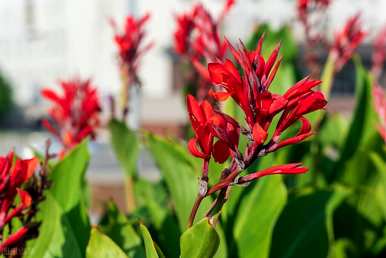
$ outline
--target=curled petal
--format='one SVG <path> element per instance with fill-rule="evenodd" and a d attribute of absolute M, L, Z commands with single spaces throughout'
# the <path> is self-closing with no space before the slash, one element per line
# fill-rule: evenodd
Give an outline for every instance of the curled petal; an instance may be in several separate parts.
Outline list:
<path fill-rule="evenodd" d="M 206 159 L 208 156 L 200 150 L 199 151 L 197 139 L 195 138 L 193 138 L 189 140 L 188 145 L 188 149 L 192 155 L 199 158 Z"/>

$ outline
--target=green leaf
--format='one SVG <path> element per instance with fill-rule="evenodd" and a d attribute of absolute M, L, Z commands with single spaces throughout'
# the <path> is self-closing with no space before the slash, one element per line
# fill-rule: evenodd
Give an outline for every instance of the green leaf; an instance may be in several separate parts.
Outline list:
<path fill-rule="evenodd" d="M 27 247 L 28 252 L 25 252 L 24 258 L 33 258 L 38 257 L 47 258 L 62 257 L 83 258 L 86 246 L 80 245 L 78 242 L 76 234 L 76 226 L 70 221 L 61 207 L 54 197 L 49 193 L 48 193 L 45 200 L 40 207 L 39 218 L 42 222 L 42 223 L 39 229 L 39 235 L 37 239 L 28 242 Z"/>
<path fill-rule="evenodd" d="M 153 183 L 139 178 L 135 184 L 135 190 L 138 209 L 142 214 L 141 219 L 145 218 L 146 225 L 151 225 L 153 229 L 157 232 L 156 236 L 156 240 L 166 256 L 171 258 L 179 256 L 179 243 L 180 231 L 177 219 L 173 211 L 170 207 L 169 198 L 164 185 L 162 182 Z"/>
<path fill-rule="evenodd" d="M 135 177 L 137 170 L 137 161 L 139 153 L 139 140 L 136 133 L 128 128 L 125 123 L 121 122 L 117 120 L 111 120 L 109 124 L 109 128 L 111 136 L 111 141 L 112 147 L 115 153 L 118 160 L 125 172 L 127 176 Z"/>
<path fill-rule="evenodd" d="M 186 150 L 182 148 L 180 144 L 151 135 L 147 135 L 147 145 L 156 163 L 160 170 L 162 177 L 165 182 L 170 193 L 171 198 L 175 208 L 179 223 L 180 229 L 184 229 L 187 224 L 190 211 L 193 205 L 198 192 L 198 180 L 200 168 L 198 164 L 199 160 L 192 157 L 188 154 Z M 209 205 L 208 201 L 204 200 L 198 213 L 197 218 L 201 217 L 206 209 Z"/>
<path fill-rule="evenodd" d="M 192 227 L 186 230 L 181 237 L 180 245 L 181 247 L 181 258 L 210 258 L 214 256 L 219 246 L 220 239 L 214 227 L 210 223 L 207 219 L 203 219 Z"/>
<path fill-rule="evenodd" d="M 269 176 L 271 177 L 262 178 L 257 184 L 252 191 L 241 200 L 241 204 L 239 208 L 234 229 L 234 239 L 236 242 L 239 257 L 248 258 L 263 258 L 269 256 L 270 245 L 273 231 L 276 222 L 286 202 L 286 189 L 282 181 L 282 176 Z"/>
<path fill-rule="evenodd" d="M 146 254 L 146 258 L 155 258 L 164 257 L 163 255 L 157 246 L 152 239 L 152 238 L 150 234 L 146 227 L 142 224 L 141 223 L 140 228 L 141 234 L 144 242 Z"/>
<path fill-rule="evenodd" d="M 93 228 L 91 231 L 91 235 L 89 243 L 87 247 L 87 249 L 86 258 L 128 258 L 128 257 L 109 237 L 105 235 L 97 229 Z"/>
<path fill-rule="evenodd" d="M 120 212 L 118 208 L 113 202 L 106 203 L 105 213 L 100 222 L 99 227 L 101 231 L 109 237 L 128 255 L 132 257 L 135 257 L 137 253 L 142 253 L 141 238 L 138 236 L 130 222 L 126 216 Z"/>
<path fill-rule="evenodd" d="M 52 186 L 47 192 L 47 198 L 41 205 L 41 209 L 38 214 L 38 218 L 42 221 L 41 232 L 50 232 L 45 234 L 40 234 L 38 238 L 31 242 L 31 253 L 36 254 L 30 257 L 56 257 L 58 252 L 58 254 L 63 253 L 63 257 L 78 257 L 74 255 L 70 256 L 64 255 L 68 252 L 72 254 L 79 253 L 80 257 L 84 257 L 90 233 L 90 225 L 85 204 L 86 202 L 84 194 L 85 178 L 85 174 L 89 160 L 88 146 L 87 145 L 88 141 L 86 140 L 73 149 L 64 159 L 57 163 L 50 175 Z M 55 230 L 55 237 L 50 235 Z"/>
<path fill-rule="evenodd" d="M 358 149 L 360 149 L 363 144 L 366 144 L 369 139 L 376 131 L 376 125 L 377 117 L 373 106 L 372 93 L 372 89 L 373 83 L 370 74 L 365 69 L 361 63 L 357 59 L 356 64 L 356 105 L 352 120 L 342 148 L 340 152 L 340 156 L 338 161 L 331 172 L 329 180 L 331 183 L 338 176 L 343 176 L 335 172 L 342 171 L 347 162 L 353 157 Z"/>
<path fill-rule="evenodd" d="M 290 199 L 280 216 L 274 230 L 271 248 L 271 257 L 284 257 L 288 258 L 292 257 L 300 258 L 304 257 L 323 258 L 327 256 L 329 247 L 334 238 L 332 230 L 332 216 L 335 209 L 347 194 L 344 192 L 335 192 L 319 191 L 313 193 Z"/>
<path fill-rule="evenodd" d="M 50 180 L 52 181 L 52 185 L 49 191 L 56 200 L 66 214 L 70 222 L 77 226 L 73 229 L 75 230 L 75 234 L 81 246 L 86 246 L 89 238 L 90 227 L 88 215 L 86 208 L 85 191 L 85 177 L 89 162 L 90 157 L 88 149 L 88 142 L 86 139 L 74 149 L 61 161 L 54 167 L 50 176 Z"/>

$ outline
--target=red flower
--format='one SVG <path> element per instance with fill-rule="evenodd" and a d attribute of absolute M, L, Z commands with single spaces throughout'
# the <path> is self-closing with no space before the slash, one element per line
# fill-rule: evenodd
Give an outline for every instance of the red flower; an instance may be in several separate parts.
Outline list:
<path fill-rule="evenodd" d="M 95 139 L 95 131 L 99 124 L 99 114 L 101 110 L 99 99 L 96 88 L 91 84 L 90 80 L 83 81 L 79 80 L 73 80 L 69 81 L 61 81 L 60 83 L 63 93 L 60 95 L 52 90 L 47 88 L 42 91 L 42 96 L 53 103 L 53 106 L 49 109 L 50 121 L 44 119 L 43 124 L 63 145 L 63 153 L 70 149 L 79 143 L 85 138 L 89 136 Z"/>
<path fill-rule="evenodd" d="M 228 43 L 234 57 L 243 70 L 243 74 L 240 75 L 235 65 L 228 59 L 223 63 L 211 63 L 208 67 L 209 73 L 213 83 L 224 88 L 225 93 L 213 93 L 212 95 L 220 101 L 230 96 L 236 101 L 245 113 L 245 119 L 249 128 L 246 129 L 250 134 L 257 145 L 261 146 L 266 141 L 268 129 L 270 126 L 274 117 L 282 111 L 282 114 L 274 135 L 273 142 L 278 143 L 281 133 L 297 121 L 301 121 L 303 125 L 297 136 L 289 141 L 286 141 L 281 144 L 274 144 L 275 148 L 283 146 L 289 143 L 296 143 L 311 135 L 311 129 L 308 122 L 303 116 L 308 113 L 323 108 L 327 103 L 322 93 L 312 91 L 313 88 L 320 84 L 320 81 L 314 80 L 307 78 L 299 82 L 292 87 L 282 96 L 270 92 L 269 88 L 275 76 L 280 64 L 280 59 L 278 56 L 279 46 L 275 48 L 267 60 L 262 57 L 261 50 L 263 42 L 263 38 L 261 38 L 255 51 L 249 51 L 241 44 L 241 49 L 236 49 Z M 265 150 L 273 151 L 273 148 Z"/>
<path fill-rule="evenodd" d="M 211 93 L 217 100 L 222 101 L 231 96 L 244 112 L 245 126 L 240 125 L 235 119 L 212 108 L 208 102 L 199 105 L 193 97 L 188 97 L 188 109 L 192 126 L 196 133 L 195 137 L 188 146 L 194 156 L 209 160 L 211 152 L 216 160 L 216 156 L 212 151 L 213 138 L 218 138 L 222 143 L 222 150 L 230 150 L 232 159 L 229 167 L 223 170 L 219 181 L 207 190 L 208 163 L 204 163 L 200 191 L 189 220 L 189 225 L 191 225 L 199 205 L 203 198 L 216 192 L 220 192 L 207 214 L 208 215 L 215 211 L 217 205 L 222 205 L 226 200 L 229 187 L 235 184 L 241 184 L 256 180 L 263 176 L 278 174 L 295 174 L 304 173 L 308 170 L 297 163 L 277 166 L 243 176 L 239 175 L 258 158 L 285 146 L 301 142 L 312 134 L 311 124 L 304 116 L 309 113 L 323 108 L 328 103 L 321 92 L 311 90 L 321 82 L 305 78 L 289 88 L 285 94 L 280 95 L 270 92 L 270 87 L 279 68 L 281 60 L 279 56 L 280 44 L 275 48 L 266 60 L 262 55 L 263 38 L 261 38 L 255 50 L 249 52 L 241 42 L 240 47 L 236 49 L 226 40 L 226 44 L 232 53 L 236 63 L 229 60 L 209 64 L 208 69 L 211 81 L 223 91 Z M 282 132 L 299 121 L 301 126 L 296 135 L 285 139 L 281 139 Z M 239 141 L 240 133 L 244 134 L 248 142 L 244 150 L 240 150 Z M 269 127 L 274 127 L 273 136 L 268 133 Z M 279 119 L 277 123 L 272 123 L 277 115 Z M 236 67 L 240 67 L 241 73 Z M 200 146 L 201 151 L 196 147 Z"/>
<path fill-rule="evenodd" d="M 376 86 L 373 91 L 374 101 L 376 110 L 379 116 L 380 122 L 378 129 L 386 144 L 386 95 L 384 91 L 380 86 Z"/>
<path fill-rule="evenodd" d="M 335 70 L 340 71 L 347 62 L 352 56 L 356 49 L 362 42 L 366 34 L 362 29 L 360 21 L 360 13 L 348 19 L 346 23 L 342 30 L 336 33 L 334 42 L 332 46 L 331 52 L 333 56 L 335 63 Z"/>
<path fill-rule="evenodd" d="M 224 132 L 224 137 L 219 138 L 215 144 L 213 144 L 214 140 L 214 136 L 213 120 L 219 121 L 217 120 L 223 119 L 220 115 L 216 114 L 209 102 L 203 101 L 200 105 L 197 101 L 193 96 L 189 95 L 187 97 L 187 106 L 190 119 L 193 129 L 195 133 L 195 137 L 190 140 L 188 144 L 188 148 L 191 153 L 195 156 L 203 159 L 207 161 L 211 158 L 212 155 L 217 162 L 222 163 L 227 159 L 230 153 L 229 147 L 226 142 L 221 139 L 229 140 L 227 139 L 228 134 L 234 134 L 234 130 L 238 130 L 234 128 Z M 220 121 L 224 123 L 228 123 L 228 121 L 222 121 Z M 232 139 L 235 141 L 236 140 L 233 135 Z"/>
<path fill-rule="evenodd" d="M 21 188 L 22 186 L 29 181 L 36 170 L 39 161 L 36 158 L 23 160 L 16 158 L 12 151 L 5 157 L 0 157 L 0 196 L 1 194 L 0 203 L 0 232 L 4 232 L 7 226 L 11 225 L 12 221 L 17 218 L 21 218 L 28 213 L 32 203 L 32 199 L 29 193 Z M 15 232 L 10 231 L 6 239 L 2 238 L 0 245 L 0 254 L 15 246 L 24 242 L 30 229 L 30 225 L 24 225 Z M 16 200 L 18 196 L 19 201 Z M 21 221 L 25 221 L 22 218 Z"/>
<path fill-rule="evenodd" d="M 235 0 L 227 0 L 221 13 L 218 19 L 214 19 L 207 9 L 206 10 L 202 4 L 195 5 L 191 11 L 176 16 L 177 27 L 174 33 L 174 48 L 177 53 L 186 57 L 193 65 L 201 77 L 202 81 L 199 86 L 200 88 L 197 95 L 201 99 L 205 98 L 208 92 L 208 86 L 209 78 L 205 63 L 224 59 L 227 50 L 225 42 L 221 40 L 219 30 L 225 16 L 234 4 Z"/>
<path fill-rule="evenodd" d="M 146 35 L 144 28 L 150 17 L 149 13 L 145 15 L 137 19 L 130 15 L 126 17 L 125 23 L 122 32 L 119 31 L 115 22 L 111 21 L 112 26 L 115 32 L 114 39 L 119 51 L 119 58 L 122 68 L 126 74 L 129 80 L 129 84 L 133 82 L 139 83 L 137 71 L 140 59 L 143 55 L 146 52 L 154 45 L 151 43 L 144 45 L 144 39 Z"/>

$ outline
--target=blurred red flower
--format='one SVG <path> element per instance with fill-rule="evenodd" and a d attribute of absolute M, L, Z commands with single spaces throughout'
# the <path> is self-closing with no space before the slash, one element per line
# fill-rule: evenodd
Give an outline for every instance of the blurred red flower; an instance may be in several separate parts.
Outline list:
<path fill-rule="evenodd" d="M 360 18 L 360 14 L 350 17 L 344 26 L 342 30 L 337 32 L 335 35 L 335 39 L 331 49 L 331 52 L 333 56 L 335 64 L 335 70 L 336 72 L 340 71 L 347 62 L 352 56 L 357 48 L 362 42 L 366 34 L 362 28 Z"/>
<path fill-rule="evenodd" d="M 8 225 L 9 234 L 6 238 L 2 238 L 0 244 L 0 253 L 9 252 L 14 247 L 24 247 L 25 241 L 28 237 L 27 236 L 34 225 L 24 224 L 15 231 L 11 230 L 11 224 L 14 219 L 19 218 L 23 222 L 28 215 L 32 202 L 33 201 L 30 194 L 21 187 L 30 180 L 36 170 L 39 163 L 36 158 L 22 160 L 16 157 L 12 151 L 6 156 L 0 157 L 0 196 L 1 194 L 0 203 L 0 231 L 4 237 L 3 233 Z"/>
<path fill-rule="evenodd" d="M 86 137 L 91 136 L 91 138 L 95 138 L 95 131 L 99 124 L 99 113 L 101 112 L 101 108 L 96 88 L 92 85 L 90 80 L 83 81 L 78 79 L 66 81 L 61 81 L 60 85 L 62 89 L 62 95 L 48 88 L 42 89 L 42 96 L 53 103 L 49 110 L 50 120 L 43 120 L 43 125 L 60 141 L 63 146 L 62 155 L 79 143 Z"/>
<path fill-rule="evenodd" d="M 209 11 L 201 4 L 195 5 L 191 11 L 181 14 L 176 16 L 177 27 L 174 33 L 174 46 L 176 53 L 185 57 L 192 63 L 201 78 L 197 95 L 200 100 L 206 98 L 210 85 L 210 81 L 206 67 L 206 63 L 224 59 L 227 49 L 225 42 L 221 38 L 219 30 L 222 23 L 226 15 L 235 3 L 235 0 L 227 0 L 222 11 L 217 19 L 213 18 Z"/>
<path fill-rule="evenodd" d="M 119 30 L 117 25 L 115 21 L 111 20 L 111 24 L 114 30 L 115 35 L 114 40 L 118 48 L 119 58 L 121 68 L 126 75 L 128 80 L 128 84 L 135 83 L 139 83 L 138 72 L 138 66 L 141 58 L 153 45 L 153 43 L 149 43 L 145 44 L 144 41 L 146 34 L 145 30 L 145 26 L 150 18 L 150 14 L 146 14 L 138 19 L 130 15 L 127 16 L 122 31 Z"/>

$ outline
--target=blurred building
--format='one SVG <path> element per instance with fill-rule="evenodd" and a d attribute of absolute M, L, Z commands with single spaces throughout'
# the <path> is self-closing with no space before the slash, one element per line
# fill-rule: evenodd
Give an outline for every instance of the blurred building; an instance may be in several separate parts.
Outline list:
<path fill-rule="evenodd" d="M 182 101 L 173 94 L 172 78 L 173 68 L 169 52 L 174 28 L 174 19 L 173 14 L 190 7 L 194 1 L 184 0 L 67 0 L 60 1 L 44 0 L 13 0 L 0 2 L 0 68 L 12 82 L 17 103 L 22 106 L 31 106 L 40 103 L 39 89 L 43 86 L 54 85 L 58 78 L 67 78 L 72 76 L 91 77 L 100 88 L 103 95 L 117 92 L 120 84 L 115 55 L 115 48 L 112 41 L 112 30 L 108 23 L 108 18 L 115 18 L 119 24 L 129 11 L 137 15 L 150 12 L 152 16 L 148 29 L 149 38 L 157 44 L 145 57 L 141 67 L 141 75 L 144 85 L 143 117 L 147 119 L 170 121 L 184 119 Z M 230 14 L 226 22 L 226 34 L 231 38 L 246 38 L 253 28 L 256 22 L 267 21 L 276 26 L 294 21 L 295 13 L 295 0 L 238 0 L 237 4 Z M 343 24 L 347 17 L 361 10 L 364 21 L 370 31 L 370 35 L 386 22 L 384 11 L 386 7 L 386 0 L 334 0 L 329 16 L 332 29 Z M 202 0 L 215 15 L 221 10 L 224 0 Z M 296 35 L 300 36 L 299 30 L 295 30 Z"/>

